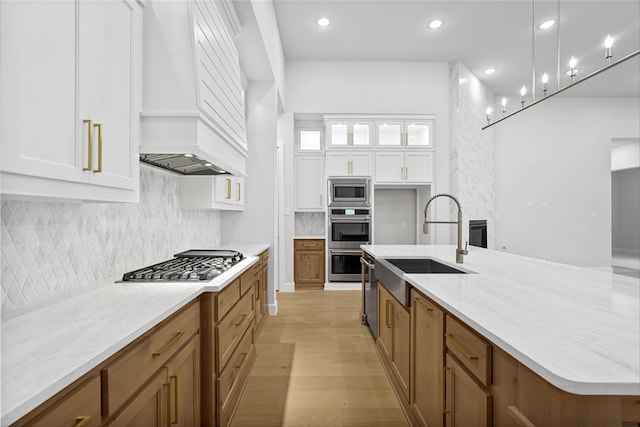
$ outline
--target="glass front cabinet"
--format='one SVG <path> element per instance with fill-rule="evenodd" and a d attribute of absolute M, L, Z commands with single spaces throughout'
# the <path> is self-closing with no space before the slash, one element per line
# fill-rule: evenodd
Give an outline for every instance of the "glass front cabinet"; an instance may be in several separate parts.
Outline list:
<path fill-rule="evenodd" d="M 378 120 L 375 124 L 377 135 L 377 142 L 376 146 L 379 148 L 392 148 L 396 149 L 405 147 L 413 149 L 424 148 L 432 149 L 434 137 L 434 120 L 424 120 L 408 121 Z"/>
<path fill-rule="evenodd" d="M 347 148 L 362 147 L 364 148 L 372 146 L 372 133 L 373 126 L 371 122 L 363 121 L 351 121 L 353 120 L 337 121 L 326 121 L 326 139 L 328 148 L 338 148 L 343 147 Z"/>

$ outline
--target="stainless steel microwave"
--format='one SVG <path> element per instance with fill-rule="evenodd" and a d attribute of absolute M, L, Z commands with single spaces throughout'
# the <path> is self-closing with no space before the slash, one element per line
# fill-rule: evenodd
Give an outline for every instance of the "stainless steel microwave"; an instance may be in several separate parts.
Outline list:
<path fill-rule="evenodd" d="M 370 178 L 336 178 L 334 179 L 329 179 L 329 207 L 370 207 L 370 190 L 371 182 Z"/>

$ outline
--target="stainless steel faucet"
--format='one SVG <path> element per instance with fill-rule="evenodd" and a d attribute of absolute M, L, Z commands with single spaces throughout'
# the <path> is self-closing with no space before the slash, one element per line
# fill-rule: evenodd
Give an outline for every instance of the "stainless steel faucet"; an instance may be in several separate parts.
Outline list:
<path fill-rule="evenodd" d="M 428 235 L 428 224 L 457 224 L 457 238 L 456 263 L 463 264 L 463 255 L 468 255 L 468 242 L 466 242 L 464 250 L 462 247 L 462 213 L 460 204 L 456 198 L 449 194 L 437 194 L 429 199 L 424 210 L 424 214 L 423 233 Z M 456 204 L 458 208 L 458 221 L 427 221 L 427 215 L 428 207 L 433 200 L 440 197 L 447 197 L 453 200 Z"/>

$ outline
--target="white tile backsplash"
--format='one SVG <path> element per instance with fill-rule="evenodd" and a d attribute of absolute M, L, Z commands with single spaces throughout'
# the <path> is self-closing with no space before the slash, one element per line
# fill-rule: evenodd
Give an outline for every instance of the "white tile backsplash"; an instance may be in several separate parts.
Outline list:
<path fill-rule="evenodd" d="M 325 237 L 325 212 L 295 212 L 295 236 L 316 236 L 321 238 Z"/>
<path fill-rule="evenodd" d="M 179 208 L 177 194 L 179 176 L 141 164 L 140 173 L 140 204 L 39 202 L 2 199 L 0 216 L 1 268 L 1 295 L 3 316 L 17 309 L 39 304 L 68 293 L 99 285 L 101 281 L 119 277 L 125 272 L 170 258 L 175 253 L 184 249 L 215 247 L 220 241 L 220 212 L 212 210 L 183 210 Z"/>

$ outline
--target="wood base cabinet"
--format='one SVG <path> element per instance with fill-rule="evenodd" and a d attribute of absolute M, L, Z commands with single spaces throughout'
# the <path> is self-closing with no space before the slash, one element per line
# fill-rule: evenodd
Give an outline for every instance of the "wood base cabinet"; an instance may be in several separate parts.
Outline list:
<path fill-rule="evenodd" d="M 447 354 L 446 359 L 446 377 L 445 388 L 446 392 L 445 407 L 444 413 L 447 427 L 487 427 L 492 426 L 492 395 L 477 383 L 473 377 L 464 370 L 461 365 L 454 358 Z"/>
<path fill-rule="evenodd" d="M 325 239 L 294 239 L 294 280 L 296 289 L 323 289 L 325 282 Z"/>
<path fill-rule="evenodd" d="M 417 292 L 412 291 L 411 296 L 411 373 L 410 377 L 411 393 L 411 407 L 418 425 L 424 427 L 442 427 L 443 423 L 444 367 L 444 312 L 437 306 Z"/>

